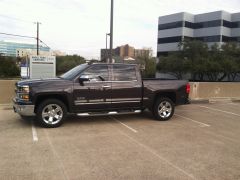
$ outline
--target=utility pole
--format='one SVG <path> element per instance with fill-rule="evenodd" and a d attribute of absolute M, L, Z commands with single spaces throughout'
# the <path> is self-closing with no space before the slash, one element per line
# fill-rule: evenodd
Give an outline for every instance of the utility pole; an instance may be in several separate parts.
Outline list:
<path fill-rule="evenodd" d="M 109 60 L 110 58 L 110 63 L 113 63 L 112 56 L 113 42 L 113 14 L 114 4 L 114 0 L 111 0 L 111 6 L 110 21 L 110 55 Z"/>
<path fill-rule="evenodd" d="M 37 55 L 39 55 L 39 24 L 42 24 L 39 22 L 35 22 L 36 25 L 37 23 L 37 39 L 36 37 L 37 41 Z"/>

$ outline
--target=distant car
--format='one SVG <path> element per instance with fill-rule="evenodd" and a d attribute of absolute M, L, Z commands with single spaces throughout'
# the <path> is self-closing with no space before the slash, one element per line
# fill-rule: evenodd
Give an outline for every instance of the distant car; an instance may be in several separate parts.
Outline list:
<path fill-rule="evenodd" d="M 36 118 L 43 126 L 51 128 L 60 126 L 64 121 L 68 113 L 91 115 L 92 114 L 110 114 L 123 113 L 140 112 L 147 108 L 152 112 L 155 119 L 160 120 L 167 120 L 171 118 L 174 113 L 175 105 L 185 104 L 188 103 L 188 98 L 190 87 L 187 81 L 183 80 L 172 80 L 146 79 L 142 80 L 140 70 L 138 65 L 124 64 L 107 64 L 97 63 L 95 64 L 83 64 L 76 67 L 59 77 L 51 79 L 24 80 L 16 83 L 16 96 L 13 100 L 14 104 L 14 111 L 20 114 L 23 118 L 27 116 L 36 116 Z"/>

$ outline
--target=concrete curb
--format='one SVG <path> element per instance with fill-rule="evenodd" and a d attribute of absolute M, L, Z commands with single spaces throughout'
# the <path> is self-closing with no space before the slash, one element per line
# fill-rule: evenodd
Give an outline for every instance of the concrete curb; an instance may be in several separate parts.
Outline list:
<path fill-rule="evenodd" d="M 240 103 L 240 98 L 212 98 L 208 99 L 191 99 L 190 102 L 192 104 L 201 104 L 216 103 L 220 102 L 225 103 L 232 103 L 230 102 Z"/>

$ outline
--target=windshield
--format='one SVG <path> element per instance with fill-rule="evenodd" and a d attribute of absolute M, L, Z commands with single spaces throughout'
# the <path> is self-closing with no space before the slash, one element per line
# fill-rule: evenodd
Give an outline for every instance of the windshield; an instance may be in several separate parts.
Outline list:
<path fill-rule="evenodd" d="M 60 78 L 66 79 L 70 79 L 69 80 L 75 77 L 76 76 L 83 70 L 87 67 L 88 67 L 88 64 L 82 64 L 80 65 L 75 67 L 67 72 L 60 76 Z"/>

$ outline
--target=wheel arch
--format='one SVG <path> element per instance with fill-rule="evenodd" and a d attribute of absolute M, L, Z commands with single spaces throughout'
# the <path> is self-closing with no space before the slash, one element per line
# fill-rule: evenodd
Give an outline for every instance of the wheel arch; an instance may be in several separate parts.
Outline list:
<path fill-rule="evenodd" d="M 66 94 L 41 94 L 37 95 L 37 96 L 34 102 L 35 106 L 34 110 L 35 114 L 40 103 L 48 99 L 56 99 L 64 103 L 66 107 L 68 112 L 70 111 L 70 105 Z"/>

